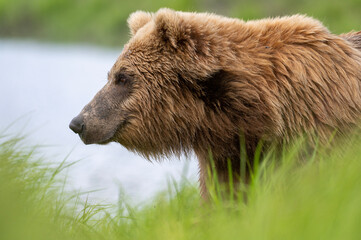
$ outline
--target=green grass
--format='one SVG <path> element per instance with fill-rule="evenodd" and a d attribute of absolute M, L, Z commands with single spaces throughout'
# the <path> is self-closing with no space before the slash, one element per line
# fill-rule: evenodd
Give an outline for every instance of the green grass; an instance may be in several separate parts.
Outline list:
<path fill-rule="evenodd" d="M 299 13 L 311 15 L 319 19 L 334 32 L 339 33 L 355 30 L 361 30 L 361 0 L 300 0 L 245 0 L 241 1 L 233 0 L 218 1 L 214 0 L 171 0 L 165 1 L 155 0 L 122 1 L 112 0 L 0 0 L 0 37 L 22 37 L 65 42 L 82 42 L 120 46 L 126 42 L 129 36 L 126 20 L 131 13 L 137 10 L 156 11 L 162 6 L 185 11 L 206 11 L 244 19 L 252 19 Z"/>
<path fill-rule="evenodd" d="M 179 184 L 171 183 L 167 191 L 158 194 L 156 198 L 141 206 L 133 206 L 122 200 L 114 206 L 106 206 L 81 202 L 80 196 L 64 190 L 65 176 L 61 174 L 62 169 L 70 167 L 64 163 L 53 165 L 49 164 L 49 159 L 42 159 L 41 148 L 27 146 L 26 141 L 18 138 L 1 137 L 0 147 L 0 240 L 79 239 L 153 239 L 200 239 L 310 239 L 361 239 L 361 149 L 359 136 L 350 142 L 332 150 L 328 149 L 319 149 L 301 162 L 296 154 L 304 147 L 295 147 L 283 154 L 281 158 L 269 153 L 253 174 L 253 181 L 247 188 L 247 203 L 240 197 L 233 202 L 228 198 L 219 198 L 217 192 L 213 192 L 211 201 L 207 203 L 201 202 L 196 185 L 185 181 Z"/>

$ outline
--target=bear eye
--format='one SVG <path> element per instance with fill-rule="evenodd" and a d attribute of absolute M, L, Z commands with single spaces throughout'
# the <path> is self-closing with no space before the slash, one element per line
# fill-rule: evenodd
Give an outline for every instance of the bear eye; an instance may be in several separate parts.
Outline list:
<path fill-rule="evenodd" d="M 125 84 L 128 80 L 129 77 L 125 74 L 123 73 L 119 73 L 115 75 L 115 84 Z"/>

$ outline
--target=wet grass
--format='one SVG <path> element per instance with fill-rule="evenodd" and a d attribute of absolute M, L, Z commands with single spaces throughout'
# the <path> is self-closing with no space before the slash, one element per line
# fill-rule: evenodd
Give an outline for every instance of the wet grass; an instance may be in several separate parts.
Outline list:
<path fill-rule="evenodd" d="M 301 161 L 297 156 L 303 148 L 302 143 L 278 157 L 273 153 L 268 154 L 253 173 L 251 185 L 242 187 L 243 192 L 247 194 L 247 204 L 240 193 L 239 198 L 222 197 L 214 185 L 211 200 L 207 203 L 200 200 L 196 184 L 185 181 L 178 183 L 171 183 L 168 190 L 158 194 L 156 198 L 141 206 L 135 206 L 121 200 L 113 206 L 89 203 L 76 193 L 64 191 L 66 182 L 61 170 L 71 167 L 64 162 L 59 164 L 49 164 L 50 160 L 42 157 L 41 148 L 28 146 L 24 139 L 13 137 L 1 137 L 0 149 L 0 236 L 1 240 L 34 239 L 145 239 L 283 239 L 361 239 L 361 149 L 358 136 L 349 143 L 331 150 L 319 149 L 307 157 L 307 161 Z"/>

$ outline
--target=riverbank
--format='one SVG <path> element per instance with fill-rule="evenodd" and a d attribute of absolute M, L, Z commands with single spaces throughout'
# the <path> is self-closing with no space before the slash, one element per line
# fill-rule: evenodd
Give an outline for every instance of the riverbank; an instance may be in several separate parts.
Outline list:
<path fill-rule="evenodd" d="M 126 23 L 129 14 L 137 10 L 156 11 L 162 6 L 185 11 L 208 11 L 228 16 L 241 18 L 245 20 L 284 15 L 298 14 L 307 14 L 320 20 L 335 33 L 347 32 L 353 30 L 360 30 L 361 18 L 361 0 L 347 0 L 343 1 L 333 0 L 320 0 L 316 1 L 310 0 L 297 1 L 279 0 L 271 3 L 266 0 L 245 0 L 240 2 L 233 0 L 222 1 L 222 4 L 213 0 L 181 0 L 164 2 L 160 0 L 118 1 L 87 0 L 83 1 L 61 0 L 35 0 L 31 1 L 25 0 L 0 0 L 0 37 L 24 38 L 60 42 L 68 42 L 89 43 L 99 45 L 116 46 L 121 47 L 129 37 L 129 33 Z"/>

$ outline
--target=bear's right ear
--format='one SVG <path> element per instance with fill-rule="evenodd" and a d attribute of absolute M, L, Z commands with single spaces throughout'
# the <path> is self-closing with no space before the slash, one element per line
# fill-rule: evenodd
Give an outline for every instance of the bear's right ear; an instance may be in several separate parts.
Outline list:
<path fill-rule="evenodd" d="M 187 22 L 185 20 L 179 13 L 170 9 L 164 8 L 159 10 L 154 16 L 155 29 L 160 38 L 169 43 L 172 47 L 176 48 L 180 46 L 180 44 L 189 43 L 191 42 L 191 36 L 192 29 L 191 25 Z"/>
<path fill-rule="evenodd" d="M 142 11 L 136 11 L 130 15 L 127 21 L 132 35 L 133 37 L 136 33 L 136 32 L 146 24 L 152 20 L 153 14 L 151 13 L 146 12 Z"/>

